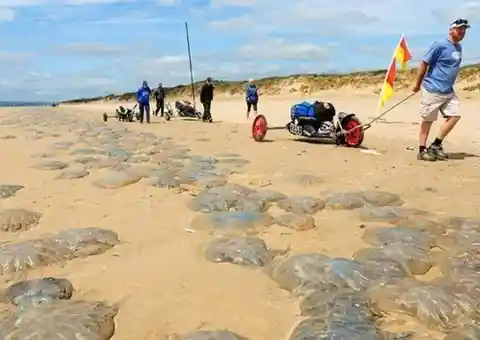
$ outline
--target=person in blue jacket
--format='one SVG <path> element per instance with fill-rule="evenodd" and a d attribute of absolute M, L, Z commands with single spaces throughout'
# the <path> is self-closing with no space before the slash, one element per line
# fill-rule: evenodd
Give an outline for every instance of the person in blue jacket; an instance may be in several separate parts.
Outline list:
<path fill-rule="evenodd" d="M 147 123 L 150 123 L 150 105 L 149 105 L 151 90 L 148 85 L 147 81 L 143 81 L 142 85 L 138 90 L 136 96 L 137 102 L 139 106 L 140 114 L 140 123 L 143 123 L 145 117 Z"/>
<path fill-rule="evenodd" d="M 258 102 L 259 96 L 258 89 L 254 83 L 253 84 L 253 79 L 250 79 L 246 87 L 246 94 L 245 92 L 247 107 L 247 119 L 250 119 L 249 118 L 252 106 L 255 114 L 256 116 L 258 112 Z"/>

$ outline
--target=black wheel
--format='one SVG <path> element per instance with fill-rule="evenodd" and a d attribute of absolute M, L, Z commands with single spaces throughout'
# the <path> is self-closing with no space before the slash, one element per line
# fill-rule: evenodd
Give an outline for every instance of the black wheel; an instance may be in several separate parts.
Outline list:
<path fill-rule="evenodd" d="M 106 122 L 107 122 L 108 118 L 108 117 L 107 113 L 104 113 L 103 116 L 103 121 Z"/>

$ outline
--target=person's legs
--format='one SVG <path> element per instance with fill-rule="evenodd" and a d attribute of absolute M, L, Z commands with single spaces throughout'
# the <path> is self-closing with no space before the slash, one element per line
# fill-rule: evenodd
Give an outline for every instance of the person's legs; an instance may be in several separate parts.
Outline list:
<path fill-rule="evenodd" d="M 165 108 L 164 104 L 164 100 L 163 98 L 160 102 L 160 105 L 161 117 L 165 116 L 164 115 Z"/>
<path fill-rule="evenodd" d="M 458 97 L 454 93 L 440 108 L 440 112 L 442 115 L 446 119 L 444 123 L 441 127 L 439 132 L 434 142 L 428 147 L 436 154 L 438 159 L 444 159 L 448 158 L 444 152 L 442 143 L 461 118 L 459 114 L 460 105 Z"/>
<path fill-rule="evenodd" d="M 156 108 L 153 114 L 154 116 L 158 116 L 158 112 L 160 111 L 160 102 L 158 99 L 156 102 Z"/>
<path fill-rule="evenodd" d="M 433 124 L 438 118 L 439 108 L 442 103 L 439 99 L 437 95 L 428 92 L 422 89 L 422 96 L 420 104 L 420 113 L 422 120 L 420 127 L 419 134 L 419 146 L 417 158 L 418 160 L 431 161 L 435 161 L 438 159 L 432 149 L 426 147 L 428 138 L 431 128 Z"/>
<path fill-rule="evenodd" d="M 421 149 L 425 149 L 430 131 L 433 124 L 433 121 L 422 121 L 420 126 L 419 137 L 419 146 L 421 152 Z"/>
<path fill-rule="evenodd" d="M 202 102 L 203 108 L 203 110 L 202 121 L 206 121 L 207 119 L 207 104 L 206 102 Z"/>
<path fill-rule="evenodd" d="M 150 123 L 150 106 L 151 105 L 147 104 L 146 103 L 145 108 L 146 122 L 149 123 Z"/>
<path fill-rule="evenodd" d="M 252 105 L 251 103 L 247 101 L 247 119 L 249 119 L 250 114 L 252 106 Z"/>
<path fill-rule="evenodd" d="M 212 122 L 211 109 L 211 102 L 206 102 L 205 106 L 206 108 L 206 120 L 210 122 Z"/>
<path fill-rule="evenodd" d="M 140 123 L 143 123 L 144 119 L 145 109 L 145 105 L 143 104 L 139 104 L 139 109 Z"/>
<path fill-rule="evenodd" d="M 258 102 L 254 102 L 253 105 L 254 114 L 257 115 L 258 113 Z"/>

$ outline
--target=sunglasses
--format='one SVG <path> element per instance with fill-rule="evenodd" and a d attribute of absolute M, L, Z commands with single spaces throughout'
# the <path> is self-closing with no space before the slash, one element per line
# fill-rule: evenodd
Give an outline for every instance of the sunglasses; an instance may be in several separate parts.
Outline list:
<path fill-rule="evenodd" d="M 464 19 L 458 19 L 456 20 L 450 24 L 450 28 L 470 28 L 470 26 L 468 22 L 468 20 Z"/>
<path fill-rule="evenodd" d="M 456 25 L 468 25 L 468 20 L 464 19 L 458 19 L 456 20 L 451 24 Z"/>

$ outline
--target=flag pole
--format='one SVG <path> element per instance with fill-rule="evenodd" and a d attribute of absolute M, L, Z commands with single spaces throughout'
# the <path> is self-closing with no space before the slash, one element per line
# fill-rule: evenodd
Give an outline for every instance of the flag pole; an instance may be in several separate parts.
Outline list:
<path fill-rule="evenodd" d="M 193 101 L 193 105 L 195 109 L 196 108 L 196 104 L 195 93 L 194 85 L 193 70 L 191 53 L 190 42 L 189 34 L 188 25 L 187 21 L 185 21 L 185 29 L 187 46 L 188 50 L 189 64 L 190 73 L 191 87 L 191 92 Z"/>
<path fill-rule="evenodd" d="M 384 86 L 387 80 L 388 74 L 393 60 L 396 59 L 396 55 L 398 47 L 399 47 L 401 42 L 404 37 L 404 34 L 402 34 L 394 50 L 386 71 L 383 83 L 382 84 L 382 88 L 379 97 L 379 101 L 377 107 L 377 113 L 379 113 L 381 108 L 381 102 L 383 97 L 384 91 Z"/>

